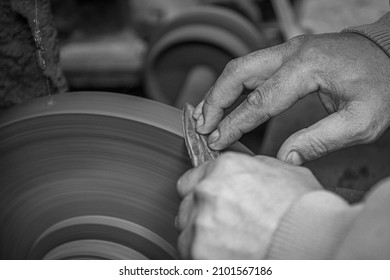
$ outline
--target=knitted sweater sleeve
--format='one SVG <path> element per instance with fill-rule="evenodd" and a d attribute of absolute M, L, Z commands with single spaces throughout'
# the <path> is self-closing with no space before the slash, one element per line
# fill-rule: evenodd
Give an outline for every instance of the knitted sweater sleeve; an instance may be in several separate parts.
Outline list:
<path fill-rule="evenodd" d="M 295 202 L 280 222 L 271 242 L 266 259 L 390 259 L 390 178 L 386 182 L 375 188 L 366 198 L 364 202 L 352 206 L 338 196 L 327 191 L 318 191 L 307 193 Z"/>
<path fill-rule="evenodd" d="M 326 190 L 307 193 L 297 200 L 293 204 L 279 223 L 277 230 L 274 234 L 266 256 L 267 259 L 390 259 L 390 179 L 388 179 L 368 194 L 363 202 L 355 205 L 350 205 L 340 197 Z M 373 41 L 390 57 L 390 11 L 377 21 L 371 24 L 348 28 L 341 31 L 360 34 Z"/>
<path fill-rule="evenodd" d="M 361 34 L 374 42 L 390 57 L 390 12 L 384 15 L 384 16 L 374 23 L 360 26 L 346 28 L 341 32 L 349 32 Z"/>

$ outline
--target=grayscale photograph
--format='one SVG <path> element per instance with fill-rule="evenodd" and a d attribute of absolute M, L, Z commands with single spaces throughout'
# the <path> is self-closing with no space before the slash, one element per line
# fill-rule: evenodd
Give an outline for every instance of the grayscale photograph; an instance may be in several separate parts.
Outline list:
<path fill-rule="evenodd" d="M 231 262 L 188 268 L 176 266 L 188 260 L 305 260 L 390 260 L 390 63 L 390 4 L 387 0 L 24 0 L 0 0 L 0 261 L 0 266 L 8 266 L 2 261 L 21 260 L 89 260 L 147 260 L 136 267 L 130 262 L 115 265 L 115 276 L 156 275 L 247 277 L 278 276 L 277 267 L 264 262 L 249 263 L 244 268 Z M 161 262 L 161 267 L 147 268 L 148 260 L 175 260 L 175 268 Z"/>

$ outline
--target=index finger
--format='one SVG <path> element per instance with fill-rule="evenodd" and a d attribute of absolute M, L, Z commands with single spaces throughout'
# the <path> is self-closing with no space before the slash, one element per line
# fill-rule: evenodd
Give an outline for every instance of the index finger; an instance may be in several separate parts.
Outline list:
<path fill-rule="evenodd" d="M 214 131 L 224 114 L 224 110 L 231 107 L 245 89 L 253 90 L 260 85 L 277 71 L 282 65 L 285 54 L 289 48 L 289 44 L 285 43 L 274 47 L 257 51 L 231 61 L 227 64 L 223 72 L 214 85 L 208 93 L 195 109 L 194 113 L 197 119 L 203 119 L 197 122 L 197 130 L 199 133 L 206 134 Z"/>
<path fill-rule="evenodd" d="M 283 65 L 274 75 L 255 90 L 236 108 L 219 123 L 216 130 L 208 137 L 209 146 L 215 150 L 221 150 L 227 147 L 239 139 L 243 134 L 248 132 L 271 118 L 281 113 L 291 107 L 300 98 L 308 94 L 318 90 L 318 85 L 309 73 L 311 68 L 303 67 L 294 60 Z"/>

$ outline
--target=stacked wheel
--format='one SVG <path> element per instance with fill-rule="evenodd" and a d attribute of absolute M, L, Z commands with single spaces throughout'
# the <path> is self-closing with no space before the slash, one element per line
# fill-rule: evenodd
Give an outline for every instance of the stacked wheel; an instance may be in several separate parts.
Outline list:
<path fill-rule="evenodd" d="M 232 59 L 265 47 L 267 43 L 265 39 L 252 23 L 236 12 L 224 8 L 209 6 L 199 6 L 189 10 L 164 22 L 152 40 L 146 59 L 144 82 L 147 96 L 152 99 L 181 108 L 185 101 L 196 105 L 213 84 L 228 62 Z"/>

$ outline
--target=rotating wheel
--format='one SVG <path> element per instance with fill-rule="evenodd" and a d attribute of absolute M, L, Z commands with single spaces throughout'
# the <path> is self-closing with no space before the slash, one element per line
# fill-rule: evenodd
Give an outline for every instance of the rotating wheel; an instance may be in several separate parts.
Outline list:
<path fill-rule="evenodd" d="M 177 234 L 174 224 L 179 202 L 176 192 L 176 181 L 190 166 L 181 131 L 181 112 L 171 107 L 145 99 L 120 94 L 88 92 L 55 95 L 49 104 L 46 96 L 18 106 L 4 113 L 0 120 L 0 259 L 168 259 L 177 258 L 176 244 Z M 248 153 L 244 146 L 237 144 L 233 149 Z"/>
<path fill-rule="evenodd" d="M 226 65 L 230 60 L 266 46 L 266 40 L 252 24 L 240 15 L 227 9 L 209 6 L 199 6 L 191 9 L 171 19 L 160 28 L 152 42 L 146 58 L 145 73 L 145 87 L 147 95 L 152 99 L 180 108 L 187 102 L 196 105 L 215 81 Z"/>

